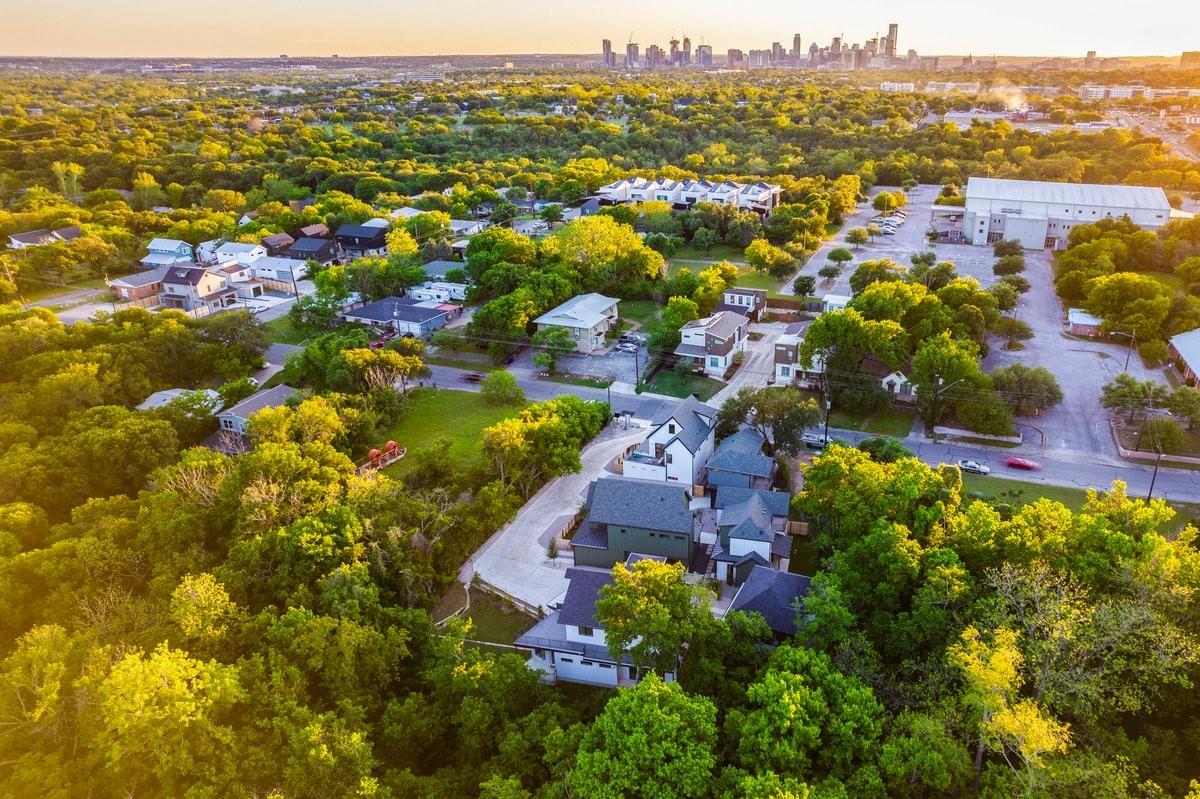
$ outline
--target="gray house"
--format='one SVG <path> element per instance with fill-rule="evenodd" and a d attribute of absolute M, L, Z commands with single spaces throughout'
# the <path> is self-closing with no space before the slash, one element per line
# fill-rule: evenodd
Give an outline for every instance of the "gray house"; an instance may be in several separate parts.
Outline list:
<path fill-rule="evenodd" d="M 691 497 L 686 486 L 675 483 L 655 482 L 616 477 L 598 479 L 589 486 L 586 518 L 571 541 L 575 566 L 590 566 L 606 569 L 636 553 L 660 557 L 691 567 L 703 553 L 698 534 L 701 514 L 691 508 Z"/>
<path fill-rule="evenodd" d="M 800 603 L 808 592 L 811 580 L 808 576 L 777 570 L 762 566 L 755 566 L 734 596 L 730 610 L 759 613 L 775 633 L 777 639 L 789 638 L 797 633 L 796 619 L 800 612 Z"/>
<path fill-rule="evenodd" d="M 420 301 L 407 297 L 389 297 L 343 313 L 343 318 L 348 321 L 356 322 L 380 329 L 390 329 L 400 333 L 419 337 L 428 335 L 446 324 L 451 313 L 457 312 L 457 307 L 443 304 L 436 301 Z"/>
<path fill-rule="evenodd" d="M 706 467 L 708 485 L 721 487 L 725 486 L 767 490 L 773 486 L 777 467 L 775 460 L 762 453 L 765 441 L 761 434 L 749 428 L 745 428 L 721 441 Z"/>

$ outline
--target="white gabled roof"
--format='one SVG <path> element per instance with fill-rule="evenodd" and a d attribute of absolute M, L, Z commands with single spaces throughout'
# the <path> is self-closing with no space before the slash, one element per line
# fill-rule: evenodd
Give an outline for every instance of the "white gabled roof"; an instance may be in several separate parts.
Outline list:
<path fill-rule="evenodd" d="M 1082 309 L 1074 308 L 1068 309 L 1068 322 L 1073 325 L 1075 324 L 1095 326 L 1100 326 L 1104 320 L 1097 316 L 1091 314 Z"/>
<path fill-rule="evenodd" d="M 965 193 L 968 200 L 974 199 L 1090 206 L 1118 208 L 1170 211 L 1170 205 L 1163 189 L 1155 187 L 1065 183 L 970 177 Z"/>
<path fill-rule="evenodd" d="M 535 324 L 587 329 L 591 328 L 607 316 L 605 312 L 619 300 L 595 293 L 576 296 L 534 320 Z"/>
<path fill-rule="evenodd" d="M 163 238 L 153 238 L 148 245 L 148 250 L 173 251 L 179 248 L 180 245 L 186 245 L 186 243 L 180 240 Z"/>

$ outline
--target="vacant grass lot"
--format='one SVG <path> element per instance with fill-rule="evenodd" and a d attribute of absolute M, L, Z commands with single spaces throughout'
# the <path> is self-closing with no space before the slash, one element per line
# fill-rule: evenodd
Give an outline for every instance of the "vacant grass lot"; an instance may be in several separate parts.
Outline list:
<path fill-rule="evenodd" d="M 25 281 L 18 279 L 18 287 L 22 296 L 26 302 L 32 302 L 50 299 L 82 289 L 103 289 L 107 285 L 104 278 L 94 278 L 62 286 L 48 283 Z M 115 274 L 110 277 L 115 278 L 121 276 Z"/>
<path fill-rule="evenodd" d="M 442 438 L 451 440 L 450 454 L 457 468 L 469 468 L 481 455 L 481 434 L 484 429 L 501 420 L 512 417 L 521 409 L 517 406 L 495 406 L 487 404 L 479 394 L 454 390 L 422 388 L 411 391 L 403 418 L 381 432 L 380 441 L 394 440 L 407 449 L 410 455 Z M 384 470 L 393 476 L 403 475 L 411 461 L 407 457 Z"/>
<path fill-rule="evenodd" d="M 719 262 L 725 260 L 733 262 L 744 262 L 744 250 L 724 244 L 716 244 L 707 252 L 696 249 L 690 244 L 686 244 L 676 251 L 671 259 L 693 260 Z M 685 267 L 687 264 L 680 265 Z"/>
<path fill-rule="evenodd" d="M 295 326 L 290 317 L 285 316 L 266 322 L 264 326 L 267 332 L 268 340 L 272 343 L 278 343 L 299 345 L 318 335 L 319 331 L 312 328 Z"/>
<path fill-rule="evenodd" d="M 830 426 L 842 429 L 856 430 L 875 434 L 903 438 L 908 435 L 912 427 L 915 415 L 913 409 L 891 407 L 887 407 L 879 411 L 867 414 L 851 412 L 835 409 L 830 414 Z"/>
<path fill-rule="evenodd" d="M 619 318 L 636 322 L 644 326 L 657 317 L 660 307 L 658 303 L 653 300 L 643 299 L 645 300 L 623 300 L 619 303 L 618 312 Z"/>
<path fill-rule="evenodd" d="M 514 607 L 504 605 L 502 601 L 476 589 L 471 589 L 469 593 L 470 599 L 470 608 L 465 617 L 473 621 L 473 629 L 469 637 L 477 640 L 511 645 L 515 638 L 531 626 L 534 620 Z"/>
<path fill-rule="evenodd" d="M 681 398 L 685 398 L 694 393 L 702 401 L 706 401 L 723 388 L 725 384 L 720 381 L 701 375 L 686 374 L 682 375 L 670 369 L 663 369 L 655 376 L 653 380 L 644 384 L 645 390 L 654 393 Z"/>

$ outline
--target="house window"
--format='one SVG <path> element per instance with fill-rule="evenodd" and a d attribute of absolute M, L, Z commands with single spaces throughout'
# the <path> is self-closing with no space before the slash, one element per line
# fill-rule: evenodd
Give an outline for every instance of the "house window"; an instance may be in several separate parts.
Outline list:
<path fill-rule="evenodd" d="M 673 462 L 671 453 L 667 453 L 665 457 L 665 462 L 666 464 L 670 464 Z"/>
<path fill-rule="evenodd" d="M 670 423 L 669 425 L 668 423 L 668 433 L 672 435 L 676 433 L 676 427 L 674 423 Z"/>
<path fill-rule="evenodd" d="M 595 634 L 593 628 L 586 626 L 580 626 L 578 629 L 579 635 L 585 637 L 591 637 Z"/>
<path fill-rule="evenodd" d="M 720 362 L 720 358 L 716 356 L 711 356 L 709 360 L 709 365 L 712 367 L 720 367 L 721 363 Z"/>
<path fill-rule="evenodd" d="M 786 366 L 781 366 L 780 373 L 782 377 L 790 377 L 790 367 Z"/>
<path fill-rule="evenodd" d="M 235 430 L 235 424 L 233 420 L 228 418 L 221 418 L 221 428 L 228 430 Z"/>
<path fill-rule="evenodd" d="M 573 659 L 565 657 L 560 656 L 559 658 L 559 662 L 566 663 L 574 663 Z"/>
<path fill-rule="evenodd" d="M 606 663 L 599 663 L 601 664 L 597 664 L 603 669 L 611 669 L 614 667 L 610 664 Z"/>

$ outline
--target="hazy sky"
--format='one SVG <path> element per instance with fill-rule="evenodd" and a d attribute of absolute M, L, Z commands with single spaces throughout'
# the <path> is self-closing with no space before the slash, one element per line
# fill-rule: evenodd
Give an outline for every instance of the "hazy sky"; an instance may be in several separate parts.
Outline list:
<path fill-rule="evenodd" d="M 805 49 L 814 39 L 823 45 L 840 33 L 851 43 L 884 33 L 889 22 L 900 23 L 900 51 L 912 48 L 927 54 L 1081 54 L 1093 48 L 1103 55 L 1174 54 L 1200 46 L 1200 0 L 1008 0 L 982 4 L 956 0 L 860 0 L 842 3 L 825 0 L 742 0 L 423 0 L 119 0 L 13 0 L 0 29 L 0 55 L 163 56 L 228 56 L 321 55 L 401 55 L 468 53 L 599 52 L 601 38 L 610 38 L 620 51 L 631 33 L 643 47 L 654 41 L 664 46 L 672 34 L 687 33 L 695 44 L 710 43 L 718 53 L 730 47 L 764 48 L 776 39 L 789 47 L 793 33 L 801 33 Z"/>

